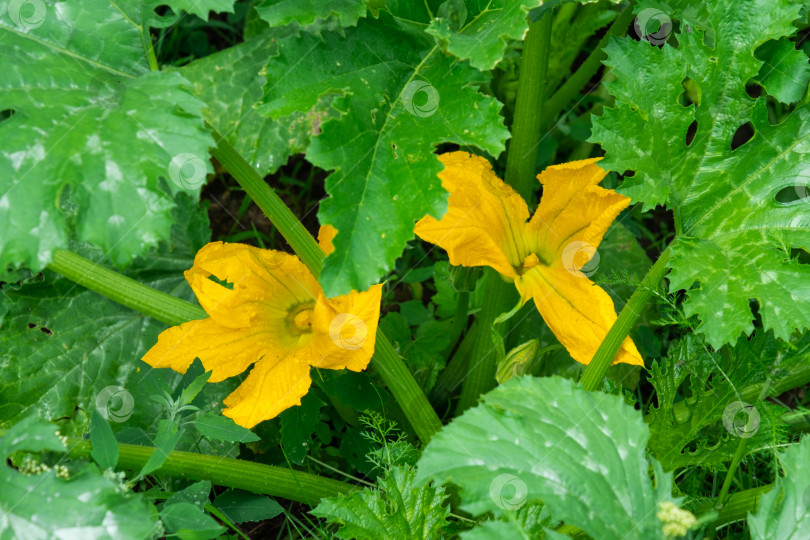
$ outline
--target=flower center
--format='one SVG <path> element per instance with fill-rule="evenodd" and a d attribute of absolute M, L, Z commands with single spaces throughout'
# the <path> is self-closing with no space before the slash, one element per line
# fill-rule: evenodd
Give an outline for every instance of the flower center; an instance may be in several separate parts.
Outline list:
<path fill-rule="evenodd" d="M 532 268 L 542 263 L 539 258 L 534 252 L 525 257 L 521 266 L 516 268 L 517 275 L 522 275 L 528 271 Z"/>
<path fill-rule="evenodd" d="M 304 303 L 306 304 L 301 304 L 291 309 L 287 317 L 288 321 L 288 325 L 293 332 L 299 335 L 312 332 L 312 321 L 313 303 Z"/>

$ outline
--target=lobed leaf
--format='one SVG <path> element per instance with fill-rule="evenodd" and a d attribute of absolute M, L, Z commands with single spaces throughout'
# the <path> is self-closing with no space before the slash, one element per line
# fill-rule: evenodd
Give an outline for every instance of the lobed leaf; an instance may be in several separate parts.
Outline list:
<path fill-rule="evenodd" d="M 335 252 L 326 258 L 320 281 L 327 297 L 366 289 L 390 269 L 408 241 L 413 238 L 413 223 L 428 213 L 439 216 L 446 211 L 446 196 L 436 175 L 442 166 L 429 150 L 444 142 L 476 146 L 494 155 L 501 152 L 508 134 L 498 113 L 500 105 L 495 99 L 478 94 L 476 87 L 486 80 L 480 72 L 443 54 L 427 35 L 408 20 L 381 12 L 378 19 L 362 19 L 355 28 L 345 29 L 345 36 L 330 31 L 320 39 L 305 33 L 278 41 L 278 56 L 271 58 L 266 68 L 268 79 L 260 112 L 281 120 L 298 111 L 322 120 L 320 135 L 313 138 L 307 150 L 307 159 L 316 166 L 332 171 L 325 184 L 329 196 L 320 203 L 319 222 L 336 227 Z M 332 97 L 331 106 L 341 117 L 329 121 L 330 108 L 324 97 Z"/>
<path fill-rule="evenodd" d="M 554 518 L 579 528 L 595 539 L 644 539 L 663 538 L 661 524 L 656 517 L 658 503 L 671 500 L 672 475 L 663 472 L 655 461 L 657 487 L 650 480 L 645 448 L 650 432 L 639 414 L 619 397 L 589 392 L 568 380 L 557 377 L 535 378 L 525 376 L 510 380 L 484 396 L 481 403 L 454 420 L 433 438 L 424 451 L 418 465 L 417 481 L 451 482 L 461 489 L 462 508 L 476 515 L 492 511 L 497 515 L 512 512 L 527 504 L 544 502 Z"/>
<path fill-rule="evenodd" d="M 607 154 L 602 166 L 619 171 L 633 170 L 634 176 L 626 178 L 620 191 L 643 203 L 645 210 L 661 204 L 673 209 L 680 240 L 672 247 L 670 290 L 686 289 L 685 311 L 688 316 L 697 315 L 701 321 L 698 329 L 716 349 L 754 330 L 750 299 L 757 300 L 765 329 L 772 329 L 777 337 L 787 339 L 794 330 L 810 327 L 810 267 L 798 261 L 793 250 L 810 250 L 810 216 L 807 199 L 810 108 L 802 105 L 777 126 L 769 122 L 764 96 L 754 99 L 746 93 L 745 84 L 759 73 L 764 63 L 753 55 L 760 45 L 794 34 L 792 23 L 802 6 L 788 0 L 749 0 L 744 10 L 734 0 L 718 0 L 695 8 L 682 1 L 667 16 L 681 16 L 677 48 L 664 43 L 661 48 L 627 38 L 610 42 L 607 63 L 618 78 L 607 86 L 616 99 L 615 105 L 594 121 L 593 141 L 601 143 Z M 754 137 L 732 151 L 732 143 L 743 125 L 753 129 Z M 681 106 L 682 93 L 694 100 L 694 106 Z M 697 126 L 693 141 L 686 138 L 691 125 Z M 798 194 L 784 200 L 783 190 Z"/>

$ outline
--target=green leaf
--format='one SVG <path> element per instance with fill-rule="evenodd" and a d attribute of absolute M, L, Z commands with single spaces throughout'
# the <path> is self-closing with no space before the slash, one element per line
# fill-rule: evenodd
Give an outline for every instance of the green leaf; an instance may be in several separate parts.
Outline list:
<path fill-rule="evenodd" d="M 276 55 L 275 36 L 268 32 L 248 41 L 195 61 L 180 69 L 179 73 L 189 80 L 195 95 L 208 104 L 202 111 L 206 120 L 262 175 L 273 173 L 286 163 L 291 155 L 303 152 L 309 143 L 310 137 L 318 133 L 320 117 L 307 115 L 300 112 L 294 113 L 284 122 L 276 121 L 258 114 L 253 107 L 262 95 L 262 89 L 265 79 L 260 73 L 267 63 L 267 58 Z"/>
<path fill-rule="evenodd" d="M 0 438 L 0 457 L 6 458 L 15 451 L 26 450 L 33 452 L 48 451 L 63 452 L 67 449 L 65 444 L 57 435 L 57 430 L 55 426 L 41 421 L 35 416 L 31 416 L 22 420 L 10 428 L 4 437 Z"/>
<path fill-rule="evenodd" d="M 660 524 L 655 516 L 658 503 L 671 500 L 672 477 L 653 461 L 657 485 L 655 489 L 648 473 L 650 465 L 644 452 L 650 433 L 640 414 L 618 397 L 585 391 L 582 387 L 560 377 L 542 378 L 523 377 L 512 379 L 484 396 L 482 403 L 457 418 L 434 437 L 425 449 L 418 465 L 418 480 L 450 481 L 461 488 L 461 507 L 475 515 L 492 512 L 497 515 L 514 511 L 526 504 L 544 502 L 554 518 L 579 528 L 595 539 L 645 539 L 663 538 Z"/>
<path fill-rule="evenodd" d="M 804 96 L 810 81 L 810 63 L 806 54 L 802 51 L 795 48 L 795 43 L 785 37 L 776 41 L 770 41 L 761 46 L 757 53 L 757 57 L 765 61 L 755 79 L 764 87 L 767 93 L 783 103 L 789 104 L 798 101 Z"/>
<path fill-rule="evenodd" d="M 621 172 L 631 170 L 636 174 L 626 180 L 620 190 L 649 209 L 660 204 L 673 209 L 680 238 L 672 248 L 670 290 L 686 289 L 685 311 L 688 316 L 697 315 L 701 322 L 698 328 L 716 348 L 754 330 L 750 299 L 756 299 L 765 329 L 773 329 L 777 337 L 785 340 L 796 329 L 806 329 L 810 323 L 810 266 L 801 264 L 791 254 L 791 249 L 810 249 L 810 216 L 805 198 L 797 200 L 796 193 L 807 193 L 806 165 L 810 130 L 810 108 L 802 106 L 777 125 L 770 124 L 764 96 L 754 100 L 747 95 L 744 85 L 759 73 L 764 63 L 754 57 L 754 51 L 765 42 L 794 34 L 792 23 L 802 7 L 791 0 L 752 0 L 744 10 L 734 0 L 719 0 L 702 5 L 706 12 L 701 15 L 682 14 L 677 49 L 665 43 L 662 48 L 628 38 L 610 41 L 606 63 L 618 78 L 608 86 L 617 103 L 594 121 L 593 141 L 601 143 L 607 154 L 601 166 Z M 755 133 L 753 138 L 732 152 L 731 144 L 738 129 L 750 122 Z M 687 77 L 688 94 L 698 101 L 694 107 L 684 107 L 680 102 Z M 687 131 L 694 120 L 697 126 L 695 138 L 686 145 Z M 794 193 L 793 202 L 780 202 L 782 190 Z"/>
<path fill-rule="evenodd" d="M 319 31 L 325 28 L 336 28 L 355 26 L 358 20 L 366 16 L 367 6 L 376 12 L 384 4 L 384 0 L 334 0 L 327 2 L 319 0 L 263 0 L 256 8 L 257 14 L 272 27 L 295 25 L 310 31 Z"/>
<path fill-rule="evenodd" d="M 192 423 L 197 430 L 204 436 L 211 439 L 230 442 L 239 442 L 243 443 L 257 441 L 261 438 L 248 429 L 238 425 L 231 419 L 216 413 L 207 413 L 195 419 Z"/>
<path fill-rule="evenodd" d="M 5 361 L 0 363 L 0 425 L 8 426 L 33 413 L 48 419 L 66 419 L 65 435 L 81 436 L 86 431 L 91 411 L 98 408 L 119 426 L 151 426 L 160 412 L 158 406 L 149 400 L 149 395 L 160 394 L 156 380 L 174 389 L 182 377 L 168 370 L 155 370 L 138 361 L 155 342 L 166 325 L 106 299 L 50 272 L 45 272 L 42 279 L 33 279 L 18 287 L 4 285 L 0 293 L 0 304 L 9 311 L 1 323 L 0 346 Z M 194 253 L 210 239 L 206 213 L 187 197 L 181 195 L 173 215 L 178 224 L 173 230 L 171 245 L 162 245 L 148 256 L 132 263 L 126 272 L 128 276 L 175 296 L 193 301 L 194 296 L 181 273 L 192 265 Z M 220 400 L 232 387 L 231 383 L 208 385 L 203 392 Z M 82 251 L 93 260 L 101 259 L 100 251 Z"/>
<path fill-rule="evenodd" d="M 199 113 L 204 104 L 190 93 L 186 79 L 176 73 L 150 71 L 143 44 L 150 39 L 144 18 L 158 4 L 90 2 L 35 4 L 1 0 L 0 13 L 18 14 L 0 19 L 0 39 L 5 69 L 0 76 L 4 109 L 15 113 L 0 123 L 0 137 L 4 145 L 0 157 L 0 228 L 5 232 L 0 246 L 0 272 L 20 264 L 40 272 L 51 259 L 54 250 L 67 247 L 69 238 L 87 242 L 102 249 L 108 259 L 121 267 L 170 235 L 172 195 L 183 191 L 197 196 L 207 173 L 212 171 L 207 152 L 214 142 Z M 35 24 L 19 20 L 19 10 L 36 4 L 44 8 Z"/>
<path fill-rule="evenodd" d="M 324 499 L 311 513 L 318 517 L 325 518 L 327 522 L 342 525 L 334 537 L 342 539 L 373 540 L 425 540 L 439 537 L 439 532 L 447 523 L 446 519 L 449 515 L 449 509 L 443 505 L 447 496 L 443 488 L 426 485 L 420 487 L 414 484 L 415 472 L 411 467 L 393 467 L 382 477 L 378 478 L 379 489 L 368 488 L 345 495 Z"/>
<path fill-rule="evenodd" d="M 192 402 L 200 392 L 206 384 L 211 375 L 212 372 L 207 371 L 195 378 L 192 383 L 185 387 L 181 392 L 178 402 L 179 405 L 183 406 L 191 404 Z"/>
<path fill-rule="evenodd" d="M 41 539 L 74 537 L 78 534 L 85 538 L 152 538 L 159 530 L 146 505 L 139 494 L 121 494 L 119 486 L 101 475 L 95 466 L 87 465 L 78 471 L 74 469 L 69 480 L 57 477 L 53 469 L 35 476 L 27 476 L 5 464 L 9 452 L 18 450 L 39 451 L 44 450 L 65 451 L 64 445 L 55 434 L 56 426 L 29 417 L 13 427 L 0 440 L 0 453 L 3 459 L 0 468 L 0 514 L 0 538 Z M 71 467 L 79 467 L 80 462 L 73 462 Z"/>
<path fill-rule="evenodd" d="M 301 405 L 292 407 L 281 413 L 280 417 L 281 431 L 281 442 L 286 457 L 292 462 L 301 464 L 309 452 L 313 436 L 319 422 L 319 412 L 326 404 L 313 394 L 309 393 L 301 399 Z"/>
<path fill-rule="evenodd" d="M 139 477 L 143 477 L 159 469 L 168 458 L 169 454 L 173 451 L 183 434 L 183 431 L 178 429 L 176 424 L 169 420 L 161 420 L 158 424 L 158 430 L 154 442 L 155 449 L 142 467 L 138 475 Z"/>
<path fill-rule="evenodd" d="M 91 412 L 90 427 L 91 458 L 98 464 L 101 469 L 114 469 L 118 462 L 119 454 L 118 444 L 111 428 L 106 419 L 95 409 Z"/>
<path fill-rule="evenodd" d="M 436 321 L 428 314 L 428 320 L 417 326 L 413 332 L 406 319 L 401 313 L 391 312 L 380 321 L 380 326 L 391 341 L 398 354 L 403 357 L 408 367 L 423 390 L 428 391 L 435 383 L 439 372 L 444 368 L 445 362 L 443 352 L 449 343 L 449 326 L 452 321 Z"/>
<path fill-rule="evenodd" d="M 206 540 L 215 538 L 227 530 L 193 504 L 185 502 L 180 502 L 175 504 L 165 506 L 160 512 L 160 516 L 168 532 L 175 534 L 182 540 Z"/>
<path fill-rule="evenodd" d="M 253 522 L 271 519 L 282 513 L 283 509 L 279 503 L 269 497 L 236 490 L 227 490 L 218 496 L 214 502 L 214 506 L 219 509 L 230 519 L 235 523 Z"/>
<path fill-rule="evenodd" d="M 268 79 L 260 112 L 281 119 L 301 110 L 310 115 L 328 115 L 329 109 L 322 98 L 332 96 L 332 108 L 341 114 L 340 118 L 326 121 L 307 149 L 307 159 L 316 166 L 333 172 L 324 183 L 329 196 L 319 204 L 319 222 L 336 227 L 335 252 L 326 258 L 320 281 L 327 297 L 367 288 L 390 270 L 412 235 L 414 222 L 428 214 L 439 216 L 446 212 L 446 196 L 436 175 L 442 167 L 431 150 L 443 142 L 476 146 L 496 156 L 502 151 L 508 134 L 498 113 L 500 105 L 495 99 L 479 94 L 475 88 L 486 80 L 480 72 L 443 54 L 428 36 L 408 22 L 381 12 L 378 19 L 362 19 L 355 28 L 345 29 L 345 37 L 333 32 L 325 33 L 322 39 L 306 34 L 280 40 L 277 54 L 266 67 Z"/>
<path fill-rule="evenodd" d="M 164 503 L 165 507 L 182 502 L 192 504 L 202 511 L 208 503 L 212 487 L 210 481 L 201 481 L 192 484 L 185 488 L 172 494 Z"/>
<path fill-rule="evenodd" d="M 508 40 L 523 39 L 529 24 L 528 11 L 542 4 L 542 0 L 497 0 L 481 1 L 475 0 L 467 3 L 467 11 L 466 21 L 435 17 L 426 31 L 440 40 L 444 48 L 450 53 L 463 60 L 469 60 L 472 66 L 481 70 L 490 70 L 503 58 Z"/>
<path fill-rule="evenodd" d="M 810 503 L 810 437 L 804 436 L 798 444 L 792 445 L 778 457 L 784 476 L 777 481 L 776 487 L 760 498 L 756 512 L 749 514 L 747 519 L 752 540 L 799 540 L 810 536 L 810 512 L 807 507 Z"/>

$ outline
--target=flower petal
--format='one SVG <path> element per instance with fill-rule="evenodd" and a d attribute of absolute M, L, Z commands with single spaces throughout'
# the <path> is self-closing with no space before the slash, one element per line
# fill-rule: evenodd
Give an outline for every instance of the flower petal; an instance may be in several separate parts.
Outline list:
<path fill-rule="evenodd" d="M 314 335 L 312 344 L 309 350 L 310 356 L 307 361 L 314 367 L 330 369 L 341 369 L 346 368 L 353 371 L 360 371 L 366 368 L 374 352 L 376 341 L 376 335 L 380 311 L 382 285 L 374 285 L 366 292 L 355 292 L 329 299 L 321 296 L 313 309 L 312 327 Z"/>
<path fill-rule="evenodd" d="M 273 361 L 286 356 L 296 342 L 288 340 L 285 344 L 284 335 L 274 329 L 266 327 L 257 327 L 236 329 L 223 326 L 211 318 L 201 320 L 191 321 L 164 331 L 159 335 L 158 342 L 143 356 L 143 361 L 155 368 L 170 368 L 184 374 L 195 358 L 199 357 L 206 371 L 213 371 L 209 382 L 217 382 L 243 372 L 253 363 L 263 358 Z"/>
<path fill-rule="evenodd" d="M 209 315 L 224 326 L 235 328 L 250 326 L 257 319 L 283 319 L 291 306 L 315 300 L 321 288 L 308 270 L 297 257 L 277 251 L 261 249 L 243 244 L 215 242 L 206 245 L 198 252 L 193 267 L 184 273 L 200 303 Z M 233 284 L 232 289 L 208 279 L 212 275 L 221 281 Z"/>
<path fill-rule="evenodd" d="M 288 357 L 280 360 L 264 359 L 256 363 L 248 376 L 239 387 L 224 400 L 226 407 L 222 414 L 233 419 L 235 423 L 247 428 L 251 428 L 260 422 L 273 418 L 288 408 L 300 404 L 302 398 L 307 392 L 311 384 L 310 366 L 304 363 L 295 361 Z"/>
<path fill-rule="evenodd" d="M 524 200 L 510 187 L 497 177 L 486 159 L 463 152 L 452 152 L 438 157 L 446 167 L 439 175 L 443 186 L 449 193 L 448 212 L 439 220 L 427 215 L 416 224 L 415 233 L 425 241 L 438 245 L 448 252 L 451 264 L 466 266 L 490 266 L 506 277 L 516 276 L 514 268 L 524 263 L 521 255 L 525 250 L 523 232 L 528 215 L 528 209 Z"/>
<path fill-rule="evenodd" d="M 334 250 L 333 240 L 338 233 L 337 229 L 330 225 L 323 225 L 319 228 L 318 237 L 318 242 L 323 252 L 327 255 L 331 254 Z"/>
<path fill-rule="evenodd" d="M 612 299 L 605 291 L 586 278 L 559 267 L 536 266 L 517 279 L 515 283 L 524 301 L 533 298 L 535 305 L 548 326 L 574 359 L 583 364 L 589 364 L 608 331 L 617 318 Z M 626 337 L 613 363 L 626 363 L 643 366 L 643 361 L 630 337 Z"/>
<path fill-rule="evenodd" d="M 547 167 L 538 177 L 544 188 L 541 201 L 527 228 L 527 234 L 537 242 L 537 249 L 544 260 L 571 267 L 562 260 L 567 247 L 574 245 L 584 249 L 589 255 L 585 260 L 577 261 L 576 267 L 583 266 L 601 242 L 606 231 L 621 211 L 629 205 L 630 199 L 613 191 L 597 186 L 607 172 L 595 163 L 602 158 L 595 158 Z"/>

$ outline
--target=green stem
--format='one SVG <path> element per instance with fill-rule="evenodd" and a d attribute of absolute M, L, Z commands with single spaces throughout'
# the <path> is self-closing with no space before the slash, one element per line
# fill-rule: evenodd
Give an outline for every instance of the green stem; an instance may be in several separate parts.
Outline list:
<path fill-rule="evenodd" d="M 772 483 L 765 485 L 737 492 L 729 496 L 728 500 L 719 511 L 717 519 L 714 521 L 713 526 L 715 528 L 744 519 L 748 513 L 756 510 L 760 497 L 774 488 Z M 716 500 L 708 500 L 697 507 L 693 512 L 697 516 L 707 513 L 715 509 L 716 504 Z"/>
<path fill-rule="evenodd" d="M 495 378 L 497 357 L 492 337 L 491 330 L 495 319 L 502 313 L 509 310 L 514 304 L 514 285 L 504 281 L 496 271 L 488 268 L 485 271 L 486 278 L 483 305 L 476 319 L 477 330 L 473 338 L 472 348 L 469 355 L 469 367 L 456 410 L 457 416 L 476 403 L 480 395 L 495 386 Z"/>
<path fill-rule="evenodd" d="M 207 313 L 200 307 L 155 289 L 95 263 L 73 252 L 60 250 L 55 252 L 48 268 L 79 284 L 123 305 L 170 325 L 179 325 L 190 320 L 197 320 L 207 318 Z"/>
<path fill-rule="evenodd" d="M 547 101 L 542 113 L 541 125 L 544 130 L 550 128 L 559 115 L 570 102 L 577 97 L 582 89 L 597 72 L 606 56 L 603 50 L 608 44 L 611 37 L 621 35 L 625 32 L 633 17 L 632 3 L 619 14 L 614 21 L 606 34 L 576 71 L 568 79 Z"/>
<path fill-rule="evenodd" d="M 266 182 L 216 130 L 209 126 L 218 145 L 212 150 L 212 154 L 230 173 L 276 227 L 301 260 L 316 277 L 320 275 L 324 257 L 324 253 L 314 239 L 290 210 Z M 383 332 L 378 329 L 375 352 L 371 362 L 401 407 L 420 440 L 426 444 L 435 432 L 442 428 L 441 422 L 412 375 Z"/>
<path fill-rule="evenodd" d="M 622 343 L 627 336 L 637 320 L 650 297 L 668 271 L 667 264 L 670 257 L 670 251 L 668 247 L 659 257 L 642 281 L 640 285 L 634 292 L 603 340 L 590 363 L 586 368 L 581 380 L 586 390 L 594 390 L 600 387 L 606 371 L 613 361 Z"/>
<path fill-rule="evenodd" d="M 541 114 L 544 107 L 543 100 L 546 82 L 552 25 L 551 13 L 547 13 L 530 26 L 524 41 L 521 59 L 512 135 L 508 150 L 505 180 L 530 204 L 537 184 L 536 177 L 536 164 L 541 125 Z"/>
<path fill-rule="evenodd" d="M 171 476 L 181 477 L 197 481 L 206 480 L 216 485 L 245 490 L 255 493 L 280 497 L 314 506 L 322 499 L 351 491 L 355 487 L 343 482 L 309 473 L 253 462 L 230 458 L 182 451 L 172 451 L 162 466 L 157 472 Z M 119 443 L 119 460 L 118 465 L 119 469 L 140 470 L 156 448 Z M 86 458 L 90 455 L 91 445 L 89 441 L 69 439 L 70 456 L 81 458 Z"/>

